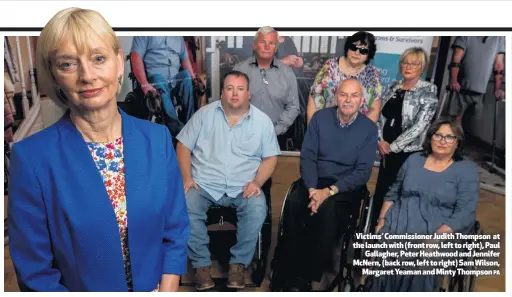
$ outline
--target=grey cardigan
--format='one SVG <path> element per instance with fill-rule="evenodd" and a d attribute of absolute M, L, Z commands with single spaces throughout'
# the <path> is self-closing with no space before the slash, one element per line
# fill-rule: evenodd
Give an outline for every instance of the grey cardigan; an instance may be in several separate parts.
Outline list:
<path fill-rule="evenodd" d="M 402 110 L 402 133 L 390 146 L 392 152 L 396 153 L 401 151 L 408 152 L 420 151 L 432 119 L 436 111 L 438 102 L 437 93 L 437 87 L 431 83 L 420 79 L 413 88 L 405 92 Z M 381 107 L 381 112 L 387 102 L 400 87 L 402 83 L 402 79 L 391 83 L 383 92 L 381 98 L 382 102 Z M 379 139 L 382 139 L 382 131 L 387 119 L 381 113 L 378 123 Z"/>

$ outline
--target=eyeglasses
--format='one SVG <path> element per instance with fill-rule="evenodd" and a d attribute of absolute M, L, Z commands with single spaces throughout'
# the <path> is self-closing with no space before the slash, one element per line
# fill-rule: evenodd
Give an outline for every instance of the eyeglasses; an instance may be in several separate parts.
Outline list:
<path fill-rule="evenodd" d="M 407 68 L 408 66 L 412 69 L 414 69 L 418 68 L 421 64 L 421 63 L 417 61 L 415 62 L 404 62 L 400 65 L 404 68 Z"/>
<path fill-rule="evenodd" d="M 444 139 L 448 144 L 453 144 L 457 139 L 457 137 L 452 135 L 443 135 L 436 133 L 434 135 L 433 133 L 432 139 L 436 141 L 440 142 Z"/>
<path fill-rule="evenodd" d="M 260 72 L 262 76 L 264 84 L 268 85 L 269 83 L 267 79 L 266 71 L 264 69 L 260 69 Z"/>
<path fill-rule="evenodd" d="M 354 51 L 360 51 L 358 52 L 362 55 L 368 55 L 369 53 L 369 48 L 359 47 L 355 44 L 350 44 L 349 49 L 349 50 Z"/>

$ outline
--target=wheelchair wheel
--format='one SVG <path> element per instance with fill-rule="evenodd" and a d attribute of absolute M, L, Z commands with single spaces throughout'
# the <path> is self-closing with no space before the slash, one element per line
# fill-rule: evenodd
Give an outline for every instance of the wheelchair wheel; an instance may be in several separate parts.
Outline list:
<path fill-rule="evenodd" d="M 371 223 L 373 218 L 372 217 L 373 199 L 372 195 L 371 197 L 367 198 L 369 199 L 367 212 L 363 218 L 365 219 L 363 231 L 364 234 L 368 234 L 370 233 Z"/>
<path fill-rule="evenodd" d="M 363 199 L 363 203 L 359 215 L 359 220 L 357 224 L 356 232 L 367 234 L 370 233 L 371 225 L 373 202 L 373 196 L 368 193 L 367 193 Z"/>
<path fill-rule="evenodd" d="M 468 275 L 463 278 L 464 285 L 464 292 L 474 292 L 475 287 L 476 283 L 476 276 L 474 275 Z M 474 225 L 474 233 L 478 235 L 482 235 L 484 233 L 482 228 L 480 222 L 477 220 Z M 478 269 L 475 266 L 474 269 Z"/>
<path fill-rule="evenodd" d="M 274 256 L 271 262 L 270 267 L 270 282 L 269 286 L 270 290 L 274 292 L 278 292 L 282 290 L 285 284 L 286 280 L 286 275 L 280 255 L 282 254 L 283 234 L 284 233 L 283 226 L 283 217 L 284 209 L 287 198 L 292 191 L 297 187 L 298 181 L 299 180 L 295 180 L 288 188 L 281 209 L 277 232 L 277 244 L 274 251 Z"/>
<path fill-rule="evenodd" d="M 475 287 L 476 283 L 476 275 L 460 275 L 458 274 L 454 277 L 449 277 L 448 283 L 448 290 L 445 289 L 444 291 L 455 292 L 455 291 L 462 292 L 474 292 Z M 473 230 L 472 234 L 479 235 L 483 234 L 483 229 L 482 231 L 481 225 L 479 221 L 475 221 Z M 470 270 L 479 269 L 476 267 L 471 267 Z"/>
<path fill-rule="evenodd" d="M 366 288 L 365 284 L 360 284 L 355 290 L 355 292 L 365 292 Z"/>
<path fill-rule="evenodd" d="M 472 275 L 470 275 L 467 280 L 468 283 L 467 288 L 467 292 L 474 292 L 474 290 L 476 282 L 476 276 Z"/>
<path fill-rule="evenodd" d="M 352 284 L 349 279 L 345 279 L 345 281 L 344 281 L 342 286 L 343 290 L 343 292 L 352 292 L 353 285 Z"/>
<path fill-rule="evenodd" d="M 256 262 L 255 268 L 252 273 L 252 280 L 256 286 L 257 285 L 259 287 L 263 281 L 265 277 L 266 266 L 264 262 L 265 262 L 266 259 L 263 258 Z"/>
<path fill-rule="evenodd" d="M 266 269 L 267 265 L 266 264 L 268 252 L 267 241 L 268 240 L 264 234 L 269 231 L 265 224 L 264 225 L 259 235 L 258 244 L 256 251 L 256 261 L 252 263 L 253 267 L 252 276 L 251 276 L 253 283 L 259 287 L 263 281 L 265 277 Z"/>
<path fill-rule="evenodd" d="M 275 257 L 281 253 L 279 243 L 279 234 L 278 236 L 278 244 L 275 248 L 274 253 L 274 257 L 270 264 L 270 277 L 269 275 L 270 282 L 269 287 L 270 291 L 275 292 L 280 292 L 283 288 L 286 280 L 284 270 L 281 266 L 282 264 L 279 257 Z M 278 228 L 278 234 L 282 233 L 281 232 L 281 223 Z"/>
<path fill-rule="evenodd" d="M 277 265 L 275 261 L 274 262 L 274 258 L 271 264 L 270 281 L 269 287 L 272 292 L 279 292 L 283 289 L 284 285 L 286 279 L 283 274 L 283 270 L 278 267 L 276 267 Z"/>

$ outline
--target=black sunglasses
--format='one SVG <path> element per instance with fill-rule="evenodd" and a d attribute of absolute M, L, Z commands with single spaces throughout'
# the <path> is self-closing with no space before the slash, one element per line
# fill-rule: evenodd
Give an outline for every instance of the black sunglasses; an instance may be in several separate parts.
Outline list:
<path fill-rule="evenodd" d="M 369 53 L 369 49 L 367 48 L 363 48 L 359 47 L 355 44 L 351 44 L 350 46 L 349 44 L 349 49 L 352 51 L 359 51 L 360 54 L 364 55 L 368 55 Z"/>

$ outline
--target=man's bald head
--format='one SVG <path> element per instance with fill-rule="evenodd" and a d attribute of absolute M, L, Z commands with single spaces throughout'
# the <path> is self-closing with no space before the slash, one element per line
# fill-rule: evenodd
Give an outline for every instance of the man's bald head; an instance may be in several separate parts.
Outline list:
<path fill-rule="evenodd" d="M 363 94 L 364 94 L 364 88 L 362 84 L 355 78 L 348 78 L 344 80 L 339 84 L 338 90 L 341 90 L 343 87 L 343 85 L 346 85 L 348 84 L 352 86 L 353 85 L 355 84 L 360 89 L 360 93 Z M 346 86 L 344 87 L 347 88 Z"/>
<path fill-rule="evenodd" d="M 337 98 L 338 110 L 342 118 L 348 121 L 354 117 L 357 113 L 363 102 L 364 88 L 358 80 L 354 78 L 349 78 L 342 81 L 339 86 L 337 90 Z"/>

